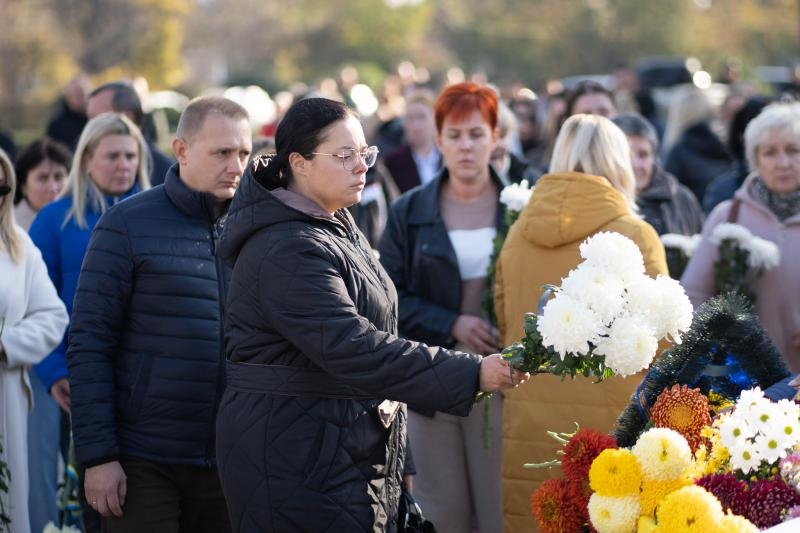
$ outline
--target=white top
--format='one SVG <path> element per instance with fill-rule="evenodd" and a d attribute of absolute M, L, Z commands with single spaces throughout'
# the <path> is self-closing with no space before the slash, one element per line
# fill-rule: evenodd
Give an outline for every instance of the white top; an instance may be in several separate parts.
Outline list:
<path fill-rule="evenodd" d="M 486 276 L 492 251 L 493 241 L 497 232 L 495 227 L 488 227 L 472 230 L 454 230 L 447 233 L 457 256 L 460 275 L 462 280 L 481 278 Z"/>

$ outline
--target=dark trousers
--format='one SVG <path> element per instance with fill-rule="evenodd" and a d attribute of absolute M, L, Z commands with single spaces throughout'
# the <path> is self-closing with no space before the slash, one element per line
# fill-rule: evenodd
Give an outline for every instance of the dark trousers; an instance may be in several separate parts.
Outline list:
<path fill-rule="evenodd" d="M 230 533 L 231 528 L 224 496 L 222 492 L 217 469 L 193 466 L 160 464 L 137 458 L 128 457 L 119 460 L 127 477 L 127 492 L 122 518 L 103 519 L 103 532 L 108 533 Z"/>

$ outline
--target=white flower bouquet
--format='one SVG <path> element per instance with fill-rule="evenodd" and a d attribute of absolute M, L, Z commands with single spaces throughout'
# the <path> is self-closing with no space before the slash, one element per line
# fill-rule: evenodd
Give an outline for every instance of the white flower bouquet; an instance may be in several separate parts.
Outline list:
<path fill-rule="evenodd" d="M 499 200 L 504 207 L 503 223 L 493 241 L 493 248 L 487 272 L 487 288 L 482 299 L 482 307 L 487 317 L 492 324 L 496 324 L 496 320 L 494 308 L 494 294 L 493 290 L 496 270 L 496 263 L 509 230 L 529 201 L 534 189 L 529 186 L 528 180 L 523 180 L 519 183 L 513 183 L 503 188 L 500 194 Z"/>
<path fill-rule="evenodd" d="M 719 258 L 715 264 L 715 288 L 718 294 L 733 291 L 738 292 L 748 297 L 751 302 L 755 302 L 755 294 L 753 290 L 753 284 L 765 271 L 775 267 L 780 263 L 780 252 L 778 248 L 773 242 L 754 236 L 746 227 L 733 223 L 722 223 L 715 227 L 710 237 L 711 242 L 717 245 L 719 250 Z"/>
<path fill-rule="evenodd" d="M 543 300 L 552 292 L 554 297 L 541 306 L 540 315 L 528 312 L 525 317 L 525 337 L 519 342 L 505 349 L 503 355 L 513 367 L 524 371 L 574 377 L 578 374 L 603 379 L 612 375 L 627 376 L 647 368 L 655 357 L 659 340 L 667 337 L 680 344 L 680 334 L 688 329 L 692 320 L 692 306 L 683 289 L 677 281 L 663 275 L 655 279 L 646 276 L 642 255 L 634 241 L 617 233 L 603 232 L 590 237 L 580 245 L 580 253 L 584 260 L 562 280 L 561 287 L 547 286 Z"/>

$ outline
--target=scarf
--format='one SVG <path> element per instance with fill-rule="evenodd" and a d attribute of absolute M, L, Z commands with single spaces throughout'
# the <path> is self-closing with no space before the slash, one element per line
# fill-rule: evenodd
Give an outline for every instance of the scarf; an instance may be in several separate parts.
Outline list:
<path fill-rule="evenodd" d="M 753 195 L 768 207 L 777 217 L 781 222 L 792 216 L 800 212 L 800 189 L 794 191 L 789 193 L 778 193 L 770 190 L 759 175 L 753 181 L 751 188 Z"/>

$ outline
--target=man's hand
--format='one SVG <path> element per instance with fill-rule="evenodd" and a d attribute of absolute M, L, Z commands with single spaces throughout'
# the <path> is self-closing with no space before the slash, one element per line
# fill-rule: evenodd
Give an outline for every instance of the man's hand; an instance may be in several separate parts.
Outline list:
<path fill-rule="evenodd" d="M 85 473 L 85 493 L 87 501 L 98 513 L 105 517 L 122 517 L 127 488 L 125 473 L 118 461 L 108 463 L 88 468 Z"/>
<path fill-rule="evenodd" d="M 469 351 L 481 355 L 486 355 L 500 351 L 500 345 L 499 332 L 487 322 L 480 317 L 468 315 L 460 315 L 454 323 L 451 332 L 452 336 Z"/>
<path fill-rule="evenodd" d="M 53 384 L 50 390 L 51 395 L 56 402 L 66 413 L 70 414 L 71 403 L 70 386 L 67 378 L 61 378 Z"/>
<path fill-rule="evenodd" d="M 484 358 L 481 362 L 480 367 L 480 390 L 484 392 L 494 392 L 503 389 L 513 388 L 526 381 L 530 378 L 530 374 L 517 371 L 518 370 L 510 370 L 508 361 L 503 360 L 500 354 L 494 354 Z"/>

